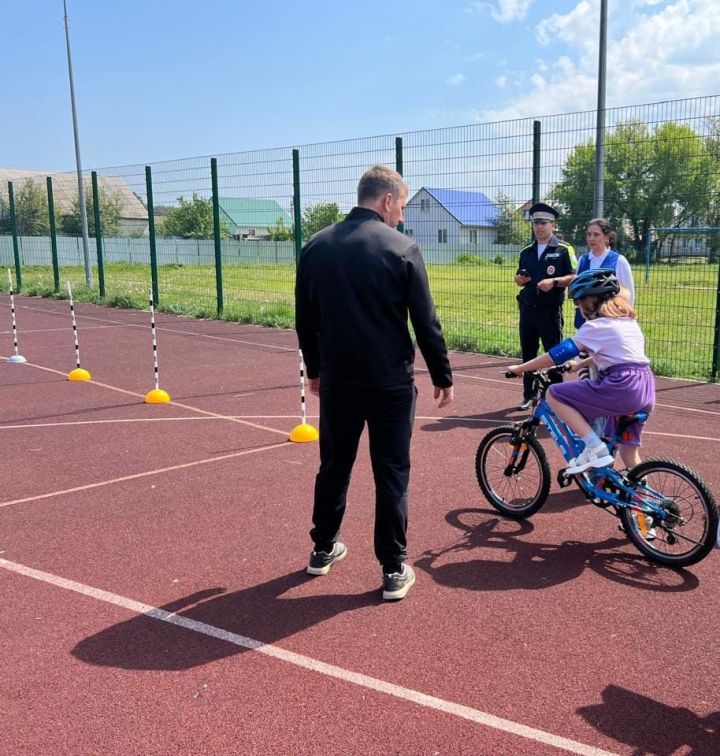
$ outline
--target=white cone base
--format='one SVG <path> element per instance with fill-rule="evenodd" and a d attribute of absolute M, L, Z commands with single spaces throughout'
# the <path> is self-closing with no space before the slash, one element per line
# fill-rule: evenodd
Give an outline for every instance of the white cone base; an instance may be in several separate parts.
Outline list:
<path fill-rule="evenodd" d="M 17 354 L 19 355 L 14 355 L 8 358 L 7 362 L 9 363 L 16 364 L 21 364 L 26 362 L 26 358 L 24 356 Z"/>

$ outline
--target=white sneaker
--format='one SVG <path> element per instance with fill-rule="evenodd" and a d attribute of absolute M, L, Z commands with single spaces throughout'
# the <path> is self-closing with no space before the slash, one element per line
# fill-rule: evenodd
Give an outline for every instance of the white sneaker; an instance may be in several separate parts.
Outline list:
<path fill-rule="evenodd" d="M 607 446 L 605 444 L 601 444 L 593 449 L 586 448 L 576 457 L 570 460 L 565 470 L 565 474 L 576 474 L 591 468 L 612 467 L 614 462 L 613 458 L 609 453 Z"/>

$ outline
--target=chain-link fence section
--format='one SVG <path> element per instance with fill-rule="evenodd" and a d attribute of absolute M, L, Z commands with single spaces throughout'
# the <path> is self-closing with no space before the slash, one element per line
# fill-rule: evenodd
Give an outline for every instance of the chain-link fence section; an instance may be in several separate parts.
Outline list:
<path fill-rule="evenodd" d="M 396 167 L 404 176 L 411 191 L 401 231 L 415 239 L 423 250 L 433 293 L 451 347 L 512 356 L 518 353 L 515 271 L 520 250 L 532 239 L 526 212 L 534 200 L 548 201 L 562 212 L 557 229 L 580 255 L 585 249 L 585 228 L 592 217 L 595 161 L 595 111 L 301 146 L 295 149 L 273 149 L 87 171 L 85 177 L 93 288 L 86 288 L 76 173 L 37 175 L 30 171 L 0 169 L 0 264 L 14 270 L 17 287 L 25 293 L 62 296 L 68 279 L 79 297 L 118 306 L 146 307 L 148 287 L 152 287 L 160 310 L 270 325 L 292 327 L 295 265 L 302 244 L 313 232 L 342 218 L 354 204 L 357 180 L 374 162 Z M 666 374 L 715 380 L 719 369 L 720 255 L 720 97 L 709 97 L 608 110 L 606 114 L 604 212 L 617 234 L 616 248 L 630 260 L 635 280 L 636 304 L 656 371 Z M 572 333 L 572 303 L 566 304 L 566 332 Z"/>

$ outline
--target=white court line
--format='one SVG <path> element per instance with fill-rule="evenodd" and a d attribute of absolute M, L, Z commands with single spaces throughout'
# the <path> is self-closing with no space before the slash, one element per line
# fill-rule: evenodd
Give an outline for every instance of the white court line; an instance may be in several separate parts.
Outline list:
<path fill-rule="evenodd" d="M 0 430 L 17 430 L 39 428 L 61 428 L 71 426 L 114 424 L 143 423 L 188 422 L 215 420 L 229 420 L 242 421 L 252 419 L 297 419 L 298 415 L 262 415 L 234 416 L 217 415 L 206 417 L 197 417 L 139 418 L 56 422 L 52 423 L 32 423 L 8 425 L 0 425 Z M 486 418 L 449 415 L 445 416 L 416 416 L 415 421 L 455 421 L 467 423 L 489 424 L 498 426 L 514 422 L 509 417 L 507 421 Z M 643 436 L 653 435 L 681 439 L 696 440 L 710 442 L 720 442 L 720 438 L 708 437 L 645 430 Z M 307 419 L 320 420 L 318 415 L 307 415 Z"/>
<path fill-rule="evenodd" d="M 0 557 L 0 567 L 14 573 L 92 598 L 150 618 L 257 652 L 292 665 L 421 706 L 468 720 L 481 725 L 583 756 L 616 756 L 610 752 L 490 714 L 477 709 L 452 702 L 360 673 L 355 672 L 245 636 L 231 632 L 207 623 L 169 612 L 141 602 L 4 559 Z"/>
<path fill-rule="evenodd" d="M 269 427 L 261 425 L 233 417 L 207 411 L 193 406 L 171 401 L 172 406 L 178 407 L 210 417 L 220 419 L 224 419 L 258 429 L 286 436 L 288 435 L 288 431 Z M 88 384 L 99 386 L 117 392 L 144 399 L 144 395 L 128 390 L 108 384 L 103 383 L 92 379 Z M 28 362 L 24 365 L 56 374 L 66 376 L 64 372 L 51 368 L 33 363 Z"/>
<path fill-rule="evenodd" d="M 187 331 L 158 326 L 157 329 L 169 332 L 243 344 L 277 349 L 283 351 L 295 352 L 296 348 L 258 342 L 254 342 Z M 453 374 L 454 379 L 460 379 L 473 380 L 498 384 L 508 386 L 510 379 L 496 379 L 470 375 L 458 371 Z M 720 412 L 714 412 L 710 410 L 699 409 L 660 403 L 656 403 L 655 407 L 661 407 L 683 411 L 715 415 L 720 415 Z M 145 324 L 129 323 L 116 321 L 89 315 L 82 315 L 78 313 L 78 317 L 95 320 L 121 326 L 129 326 L 143 328 Z M 40 312 L 61 315 L 61 312 L 21 305 L 21 307 Z M 417 368 L 416 373 L 428 374 L 427 369 Z M 701 382 L 688 379 L 682 379 L 695 384 L 701 385 Z M 498 365 L 498 369 L 502 369 L 503 365 Z M 51 330 L 64 330 L 62 329 L 47 329 Z"/>
<path fill-rule="evenodd" d="M 45 328 L 41 329 L 25 328 L 23 330 L 23 334 L 32 333 L 61 332 L 64 332 L 68 330 L 67 328 Z M 87 325 L 83 327 L 83 330 L 116 328 L 121 326 L 119 325 L 110 324 L 112 325 Z M 10 335 L 13 331 L 0 331 L 0 335 Z"/>
<path fill-rule="evenodd" d="M 260 342 L 256 342 L 227 337 L 218 336 L 171 328 L 164 326 L 157 325 L 156 329 L 171 333 L 177 333 L 183 335 L 188 335 L 216 340 L 275 349 L 285 352 L 297 352 L 296 348 Z M 124 326 L 136 328 L 147 328 L 148 326 L 143 323 L 134 323 L 114 320 L 101 317 L 77 313 L 77 317 L 92 320 L 97 320 L 104 323 L 109 323 L 115 326 Z M 63 315 L 63 312 L 24 305 L 20 305 L 25 309 L 55 315 Z M 33 332 L 42 332 L 43 329 L 38 329 Z M 139 310 L 133 312 L 145 312 Z M 217 321 L 220 322 L 231 322 L 229 321 Z M 46 329 L 49 330 L 59 330 L 57 329 Z"/>
<path fill-rule="evenodd" d="M 159 423 L 185 421 L 192 422 L 214 420 L 227 420 L 276 419 L 280 420 L 289 419 L 301 419 L 296 413 L 291 415 L 235 415 L 231 416 L 221 415 L 206 417 L 183 416 L 177 417 L 151 418 L 137 418 L 67 421 L 0 425 L 0 430 L 7 430 L 31 428 L 48 428 L 72 426 L 112 424 L 143 423 Z M 467 422 L 502 424 L 495 420 L 480 418 L 457 416 L 416 416 L 416 420 L 430 421 L 455 420 Z M 319 415 L 308 414 L 306 419 L 319 420 Z"/>
<path fill-rule="evenodd" d="M 0 425 L 0 430 L 8 430 L 30 428 L 50 428 L 71 426 L 138 423 L 161 423 L 182 421 L 187 422 L 218 420 L 278 419 L 301 419 L 296 415 L 271 415 L 228 416 L 204 417 L 188 416 L 153 418 L 132 418 L 77 421 L 67 421 L 40 423 L 33 423 Z M 317 416 L 307 415 L 308 418 L 317 418 Z"/>
<path fill-rule="evenodd" d="M 93 489 L 128 481 L 207 464 L 283 447 L 292 444 L 289 440 L 287 441 L 265 446 L 231 453 L 166 467 L 97 482 L 62 490 L 27 497 L 19 499 L 0 502 L 0 508 L 8 507 L 13 505 L 35 501 Z"/>
<path fill-rule="evenodd" d="M 503 384 L 508 387 L 512 386 L 511 379 L 499 379 L 487 378 L 480 376 L 469 375 L 458 372 L 453 372 L 453 379 L 463 378 L 464 379 Z M 654 407 L 659 407 L 678 410 L 688 412 L 707 414 L 715 416 L 720 416 L 720 412 L 716 412 L 711 410 L 700 409 L 668 404 L 656 403 Z M 428 373 L 428 371 L 423 369 L 417 369 L 416 372 Z"/>

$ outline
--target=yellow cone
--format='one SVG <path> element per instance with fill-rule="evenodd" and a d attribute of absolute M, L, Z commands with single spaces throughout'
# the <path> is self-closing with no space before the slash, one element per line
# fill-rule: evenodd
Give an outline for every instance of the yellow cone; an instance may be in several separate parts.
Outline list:
<path fill-rule="evenodd" d="M 154 404 L 167 403 L 171 401 L 169 395 L 166 391 L 159 389 L 154 389 L 147 393 L 144 401 L 147 403 Z"/>
<path fill-rule="evenodd" d="M 298 443 L 305 443 L 317 441 L 319 437 L 318 431 L 312 426 L 306 423 L 304 423 L 295 427 L 291 432 L 289 439 L 290 441 Z"/>
<path fill-rule="evenodd" d="M 91 376 L 90 372 L 82 368 L 78 367 L 70 372 L 66 378 L 70 381 L 87 381 L 91 380 Z"/>

